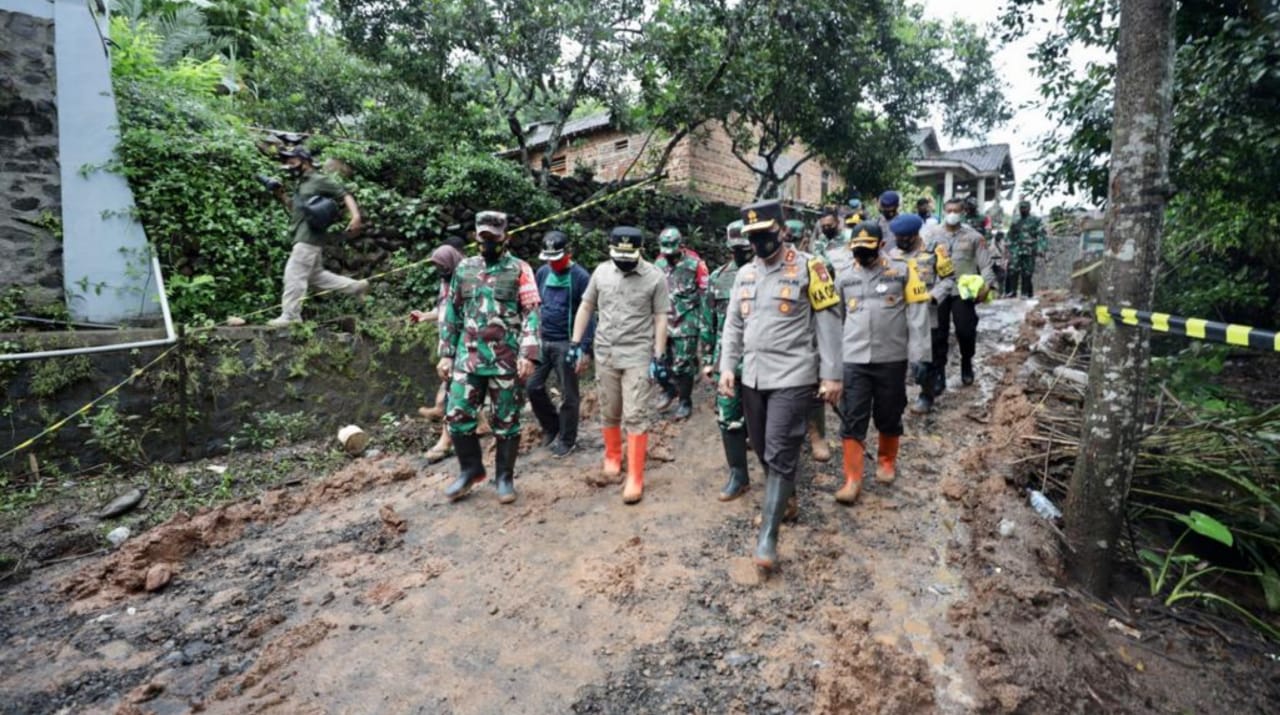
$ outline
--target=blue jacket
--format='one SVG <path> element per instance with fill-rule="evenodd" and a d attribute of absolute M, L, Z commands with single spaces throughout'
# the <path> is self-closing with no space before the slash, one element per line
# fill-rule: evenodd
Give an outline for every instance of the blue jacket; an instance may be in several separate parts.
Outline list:
<path fill-rule="evenodd" d="M 546 342 L 569 342 L 572 336 L 571 325 L 590 281 L 590 273 L 583 267 L 573 262 L 570 269 L 571 278 L 569 291 L 561 287 L 547 286 L 547 280 L 553 271 L 546 263 L 538 268 L 535 277 L 541 303 L 540 325 L 542 340 Z M 584 352 L 591 353 L 595 326 L 594 314 L 583 336 L 582 345 Z"/>

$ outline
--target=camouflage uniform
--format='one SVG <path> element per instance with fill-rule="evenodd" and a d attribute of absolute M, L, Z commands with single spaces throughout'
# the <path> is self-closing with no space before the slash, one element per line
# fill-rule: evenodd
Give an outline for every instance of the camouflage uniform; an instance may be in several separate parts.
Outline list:
<path fill-rule="evenodd" d="M 1047 236 L 1040 217 L 1029 215 L 1025 217 L 1020 216 L 1011 223 L 1006 239 L 1010 255 L 1008 284 L 1010 293 L 1017 292 L 1020 286 L 1024 296 L 1029 297 L 1033 294 L 1032 285 L 1032 277 L 1034 273 L 1037 255 L 1043 253 L 1047 246 Z"/>
<path fill-rule="evenodd" d="M 459 264 L 452 281 L 444 319 L 440 325 L 442 357 L 454 359 L 446 415 L 451 435 L 471 435 L 475 433 L 478 414 L 488 393 L 494 434 L 499 437 L 510 437 L 519 434 L 519 415 L 525 398 L 523 388 L 517 379 L 517 360 L 522 357 L 534 362 L 539 358 L 538 293 L 533 272 L 527 263 L 507 253 L 491 266 L 481 257 L 471 257 Z"/>
<path fill-rule="evenodd" d="M 653 264 L 664 273 L 671 301 L 668 324 L 668 354 L 674 376 L 695 376 L 697 369 L 697 346 L 699 334 L 699 311 L 702 294 L 707 289 L 708 277 L 706 265 L 697 255 L 683 248 L 682 254 L 674 264 L 663 254 Z"/>
<path fill-rule="evenodd" d="M 732 259 L 711 273 L 708 288 L 702 299 L 700 347 L 703 366 L 711 368 L 718 382 L 721 340 L 726 313 L 739 267 Z M 739 382 L 735 382 L 733 397 L 718 395 L 716 399 L 718 425 L 723 430 L 744 430 L 745 426 Z M 741 361 L 734 374 L 741 378 Z"/>

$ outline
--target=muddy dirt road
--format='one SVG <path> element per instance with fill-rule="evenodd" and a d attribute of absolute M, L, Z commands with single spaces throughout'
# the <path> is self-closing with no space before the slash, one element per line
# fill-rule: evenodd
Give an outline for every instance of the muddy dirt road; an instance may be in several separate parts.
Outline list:
<path fill-rule="evenodd" d="M 54 566 L 0 593 L 0 713 L 517 713 L 1058 712 L 1218 710 L 1265 712 L 1278 691 L 1275 666 L 1253 650 L 1197 646 L 1191 637 L 1166 637 L 1156 648 L 1104 629 L 1108 610 L 1055 584 L 1056 540 L 1001 476 L 1001 431 L 1028 414 L 1026 398 L 1008 394 L 1017 362 L 1014 346 L 1028 303 L 1003 301 L 984 310 L 980 386 L 949 391 L 932 417 L 909 419 L 898 482 L 888 488 L 871 482 L 853 510 L 834 503 L 839 454 L 827 465 L 802 464 L 800 520 L 782 532 L 782 573 L 762 582 L 750 561 L 761 474 L 753 462 L 756 489 L 736 503 L 718 503 L 724 462 L 706 391 L 691 423 L 662 427 L 656 441 L 674 460 L 651 461 L 644 500 L 633 508 L 621 504 L 620 487 L 595 488 L 582 479 L 598 467 L 599 433 L 588 427 L 580 452 L 559 461 L 538 450 L 520 458 L 517 504 L 499 506 L 490 485 L 455 505 L 440 496 L 451 464 L 424 470 L 412 456 L 385 455 L 353 461 L 337 472 L 233 506 L 173 521 L 132 539 L 113 555 Z M 1197 667 L 1215 649 L 1225 671 Z M 1010 538 L 997 533 L 1000 518 L 1017 525 Z"/>

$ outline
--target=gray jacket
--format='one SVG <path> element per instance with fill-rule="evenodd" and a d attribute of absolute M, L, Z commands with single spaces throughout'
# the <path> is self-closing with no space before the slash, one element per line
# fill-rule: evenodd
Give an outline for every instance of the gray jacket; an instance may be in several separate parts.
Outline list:
<path fill-rule="evenodd" d="M 883 256 L 869 268 L 855 263 L 851 269 L 837 276 L 836 287 L 841 300 L 840 311 L 843 315 L 842 357 L 844 363 L 863 364 L 905 361 L 914 362 L 927 362 L 931 360 L 930 297 L 924 285 L 911 285 L 911 270 L 906 262 Z"/>
<path fill-rule="evenodd" d="M 961 276 L 975 274 L 982 276 L 985 286 L 995 286 L 995 276 L 992 259 L 985 239 L 982 234 L 965 224 L 961 224 L 954 233 L 946 230 L 945 226 L 940 225 L 929 230 L 924 237 L 926 244 L 937 242 L 945 246 L 954 266 L 954 274 L 957 279 Z M 959 295 L 953 283 L 949 295 Z"/>
<path fill-rule="evenodd" d="M 732 371 L 742 361 L 742 385 L 759 390 L 768 390 L 816 385 L 819 379 L 838 381 L 842 379 L 840 347 L 841 316 L 830 273 L 824 261 L 787 246 L 777 263 L 770 266 L 758 258 L 740 268 L 736 277 L 722 334 L 720 372 Z M 813 355 L 815 335 L 820 359 L 816 362 Z"/>

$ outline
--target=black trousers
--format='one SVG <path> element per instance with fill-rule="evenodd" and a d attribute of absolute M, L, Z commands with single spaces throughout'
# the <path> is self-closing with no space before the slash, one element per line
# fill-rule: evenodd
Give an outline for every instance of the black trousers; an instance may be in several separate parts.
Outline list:
<path fill-rule="evenodd" d="M 906 383 L 907 361 L 860 364 L 845 363 L 843 367 L 843 391 L 841 403 L 842 419 L 842 437 L 865 441 L 869 421 L 874 417 L 876 428 L 881 435 L 896 436 L 903 434 L 902 416 L 907 403 Z"/>
<path fill-rule="evenodd" d="M 569 342 L 546 342 L 542 348 L 542 362 L 536 367 L 526 389 L 532 409 L 545 434 L 558 434 L 561 443 L 571 446 L 575 444 L 579 425 L 579 409 L 580 403 L 579 378 L 573 367 L 564 361 L 570 346 Z M 562 391 L 561 405 L 558 411 L 552 402 L 546 388 L 548 377 L 554 370 Z"/>
<path fill-rule="evenodd" d="M 952 294 L 938 304 L 938 327 L 932 330 L 932 364 L 935 369 L 945 369 L 948 360 L 950 329 L 953 320 L 962 358 L 970 362 L 975 353 L 978 319 L 975 301 L 962 299 Z"/>
<path fill-rule="evenodd" d="M 806 435 L 806 417 L 812 405 L 812 396 L 816 393 L 817 385 L 771 390 L 759 390 L 743 385 L 741 391 L 748 433 L 751 444 L 759 460 L 768 473 L 790 481 L 795 481 L 799 454 Z"/>
<path fill-rule="evenodd" d="M 1020 288 L 1022 297 L 1034 297 L 1032 282 L 1034 272 L 1034 263 L 1028 268 L 1024 267 L 1018 270 L 1011 269 L 1007 283 L 1007 293 L 1011 295 L 1018 294 Z"/>

